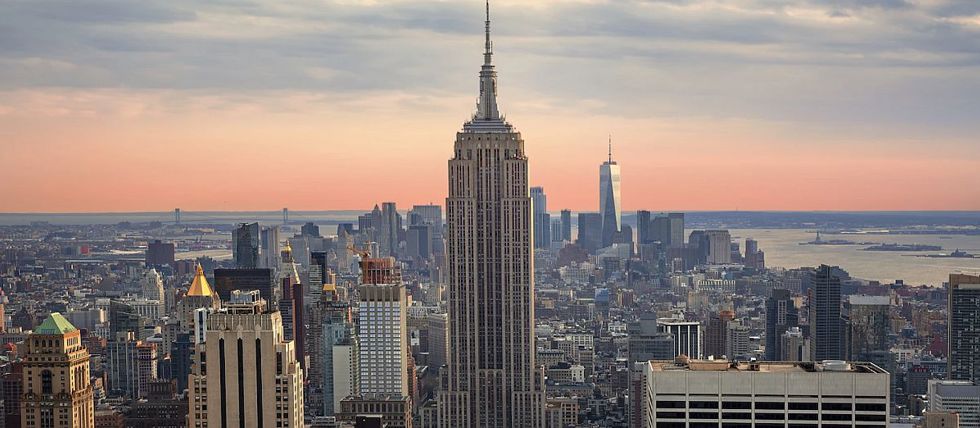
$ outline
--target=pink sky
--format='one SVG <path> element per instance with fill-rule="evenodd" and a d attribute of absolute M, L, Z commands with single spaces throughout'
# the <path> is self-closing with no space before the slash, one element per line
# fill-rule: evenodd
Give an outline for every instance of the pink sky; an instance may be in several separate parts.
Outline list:
<path fill-rule="evenodd" d="M 391 199 L 401 206 L 445 201 L 448 161 L 456 132 L 474 109 L 483 42 L 484 2 L 423 0 L 353 1 L 255 0 L 248 8 L 224 2 L 105 0 L 98 9 L 83 3 L 10 2 L 1 6 L 0 47 L 0 212 L 81 212 L 199 210 L 310 210 L 365 209 Z M 957 0 L 862 2 L 707 0 L 644 2 L 556 0 L 494 0 L 494 46 L 502 110 L 525 137 L 533 186 L 545 186 L 550 209 L 597 210 L 598 166 L 605 158 L 607 134 L 613 134 L 615 157 L 622 167 L 624 210 L 980 210 L 980 52 L 980 16 Z"/>
<path fill-rule="evenodd" d="M 379 201 L 393 200 L 402 205 L 445 201 L 446 165 L 455 135 L 469 106 L 468 100 L 450 97 L 431 101 L 426 112 L 406 117 L 388 98 L 327 101 L 298 94 L 259 93 L 230 105 L 222 98 L 156 92 L 66 91 L 22 91 L 6 97 L 4 104 L 21 106 L 0 112 L 5 167 L 0 170 L 0 210 L 7 212 L 70 212 L 198 210 L 274 210 L 284 206 L 297 210 L 366 209 Z M 856 142 L 820 134 L 819 130 L 799 130 L 810 139 L 795 138 L 796 130 L 777 123 L 688 119 L 637 120 L 573 114 L 573 107 L 546 112 L 530 103 L 516 102 L 508 118 L 523 132 L 530 160 L 532 184 L 545 186 L 550 209 L 596 210 L 598 164 L 604 159 L 606 132 L 614 131 L 614 156 L 622 165 L 624 209 L 745 210 L 980 210 L 980 173 L 975 152 L 962 145 L 922 144 L 900 140 Z"/>

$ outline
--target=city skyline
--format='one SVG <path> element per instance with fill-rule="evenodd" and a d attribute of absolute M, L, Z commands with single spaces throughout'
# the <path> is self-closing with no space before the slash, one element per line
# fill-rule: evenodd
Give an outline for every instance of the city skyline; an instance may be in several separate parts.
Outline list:
<path fill-rule="evenodd" d="M 482 40 L 471 32 L 482 2 L 327 2 L 314 5 L 258 1 L 247 7 L 185 3 L 150 4 L 109 1 L 94 9 L 65 3 L 54 9 L 42 2 L 3 5 L 5 16 L 15 17 L 0 32 L 4 39 L 24 42 L 0 46 L 0 126 L 6 160 L 14 167 L 0 171 L 4 212 L 75 212 L 254 209 L 285 205 L 298 209 L 359 209 L 370 205 L 370 195 L 388 193 L 401 205 L 440 200 L 447 193 L 442 172 L 449 145 L 443 130 L 458 124 L 474 106 L 471 64 Z M 956 1 L 841 3 L 830 6 L 802 0 L 773 6 L 758 1 L 654 3 L 496 2 L 505 113 L 521 119 L 521 130 L 535 142 L 528 146 L 532 185 L 547 188 L 552 206 L 593 211 L 598 188 L 593 171 L 605 158 L 607 136 L 611 131 L 623 172 L 623 210 L 657 206 L 688 210 L 980 210 L 980 189 L 954 184 L 980 181 L 975 138 L 978 85 L 976 36 L 980 28 L 976 7 Z M 367 174 L 329 165 L 375 165 L 387 174 Z M 330 161 L 322 167 L 309 168 L 300 160 L 319 157 Z M 361 192 L 323 192 L 324 186 L 355 187 Z M 36 162 L 43 153 L 44 174 L 25 166 Z"/>

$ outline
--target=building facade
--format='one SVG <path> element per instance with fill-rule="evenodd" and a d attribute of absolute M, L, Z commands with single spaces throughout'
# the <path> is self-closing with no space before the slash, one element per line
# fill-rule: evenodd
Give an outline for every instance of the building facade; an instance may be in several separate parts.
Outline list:
<path fill-rule="evenodd" d="M 719 427 L 753 427 L 758 428 L 797 427 L 887 427 L 889 414 L 889 382 L 887 372 L 872 364 L 836 362 L 831 364 L 746 362 L 677 360 L 673 361 L 650 361 L 644 366 L 646 383 L 643 400 L 643 426 L 649 428 Z"/>
<path fill-rule="evenodd" d="M 263 313 L 257 304 L 251 314 L 238 307 L 234 313 L 224 312 L 215 313 L 208 317 L 206 341 L 199 349 L 190 382 L 190 401 L 189 426 L 197 428 L 218 427 L 303 427 L 304 413 L 302 370 L 297 360 L 293 342 L 284 339 L 282 320 L 278 312 Z"/>
<path fill-rule="evenodd" d="M 846 342 L 842 334 L 841 303 L 841 285 L 840 278 L 835 275 L 832 266 L 822 265 L 814 272 L 809 305 L 809 316 L 811 339 L 811 361 L 834 360 L 842 359 L 844 355 L 843 346 Z"/>
<path fill-rule="evenodd" d="M 95 416 L 92 386 L 90 380 L 89 353 L 82 344 L 80 332 L 58 313 L 51 313 L 25 341 L 27 348 L 22 367 L 23 393 L 20 399 L 21 427 L 60 428 L 95 428 Z"/>
<path fill-rule="evenodd" d="M 980 276 L 957 274 L 951 274 L 949 283 L 948 306 L 948 374 L 950 379 L 959 380 L 967 380 L 980 383 L 980 326 Z"/>
<path fill-rule="evenodd" d="M 449 162 L 449 194 L 447 198 L 447 253 L 449 336 L 451 344 L 447 367 L 441 373 L 441 386 L 438 396 L 438 422 L 441 427 L 542 427 L 544 423 L 544 373 L 535 363 L 532 206 L 528 186 L 528 162 L 521 134 L 504 120 L 497 107 L 497 81 L 492 59 L 488 4 L 484 61 L 480 74 L 480 99 L 477 113 L 457 134 L 453 157 Z"/>
<path fill-rule="evenodd" d="M 620 184 L 620 166 L 612 159 L 612 147 L 610 139 L 609 148 L 609 152 L 607 161 L 600 165 L 600 176 L 599 187 L 600 191 L 599 208 L 602 224 L 601 228 L 602 238 L 601 246 L 606 247 L 612 244 L 616 236 L 620 231 L 622 226 Z"/>

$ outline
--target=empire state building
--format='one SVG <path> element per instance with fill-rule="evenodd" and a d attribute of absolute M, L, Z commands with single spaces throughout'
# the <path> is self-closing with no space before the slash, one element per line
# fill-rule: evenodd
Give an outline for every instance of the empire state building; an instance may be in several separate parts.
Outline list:
<path fill-rule="evenodd" d="M 496 97 L 497 90 L 496 73 L 493 65 L 488 2 L 484 62 L 480 74 L 480 96 L 476 113 L 456 135 L 453 158 L 449 162 L 449 194 L 446 201 L 447 225 L 448 316 L 450 348 L 447 365 L 443 370 L 438 401 L 439 427 L 544 427 L 544 374 L 535 363 L 532 206 L 528 185 L 528 163 L 521 134 L 499 114 Z"/>

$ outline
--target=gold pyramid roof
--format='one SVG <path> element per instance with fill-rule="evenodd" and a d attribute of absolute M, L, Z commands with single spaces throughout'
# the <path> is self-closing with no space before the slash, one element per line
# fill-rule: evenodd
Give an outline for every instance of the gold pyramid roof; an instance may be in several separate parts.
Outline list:
<path fill-rule="evenodd" d="M 203 269 L 199 263 L 197 266 L 197 272 L 186 296 L 196 296 L 213 297 L 213 291 L 206 278 Z"/>

